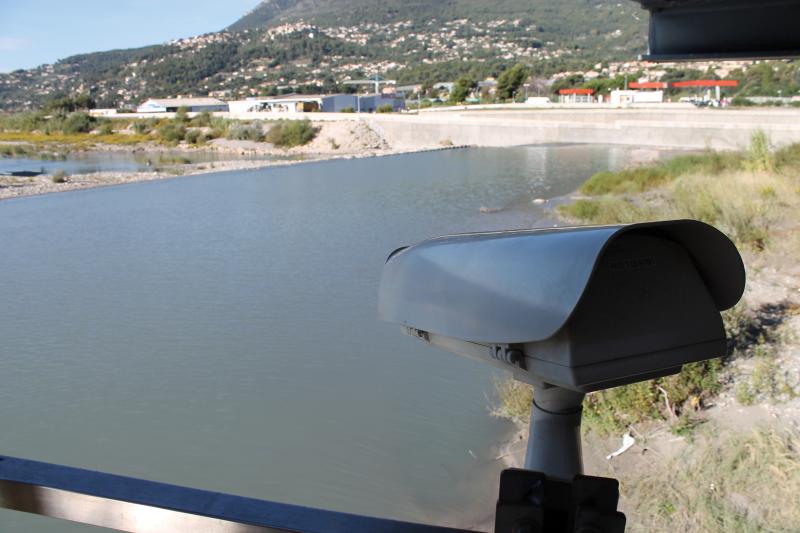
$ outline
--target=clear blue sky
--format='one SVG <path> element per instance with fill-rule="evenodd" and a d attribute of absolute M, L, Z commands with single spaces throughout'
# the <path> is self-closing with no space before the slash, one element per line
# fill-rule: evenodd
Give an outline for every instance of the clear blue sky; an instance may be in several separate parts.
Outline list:
<path fill-rule="evenodd" d="M 162 43 L 174 38 L 186 37 L 222 29 L 235 21 L 258 4 L 258 0 L 0 0 L 0 72 L 33 67 L 79 53 L 141 46 Z"/>

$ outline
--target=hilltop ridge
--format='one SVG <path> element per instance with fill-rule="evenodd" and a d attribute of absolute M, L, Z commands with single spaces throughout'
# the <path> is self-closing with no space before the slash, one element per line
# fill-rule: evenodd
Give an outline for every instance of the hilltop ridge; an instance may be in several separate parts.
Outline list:
<path fill-rule="evenodd" d="M 542 1 L 502 0 L 488 5 L 476 0 L 383 0 L 267 0 L 222 31 L 147 47 L 82 54 L 65 58 L 53 64 L 0 75 L 0 109 L 31 109 L 63 93 L 88 92 L 103 107 L 129 106 L 146 98 L 191 94 L 234 98 L 284 92 L 323 92 L 339 90 L 343 80 L 381 74 L 405 83 L 447 81 L 466 74 L 479 78 L 497 75 L 515 62 L 525 62 L 544 73 L 591 65 L 599 61 L 633 59 L 645 49 L 647 15 L 633 2 L 616 3 L 600 0 L 555 0 Z"/>

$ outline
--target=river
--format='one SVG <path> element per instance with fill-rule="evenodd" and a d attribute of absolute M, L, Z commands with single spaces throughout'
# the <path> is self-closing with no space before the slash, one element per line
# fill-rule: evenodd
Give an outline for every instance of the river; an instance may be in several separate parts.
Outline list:
<path fill-rule="evenodd" d="M 620 168 L 643 154 L 633 148 L 577 145 L 455 150 L 356 160 L 341 160 L 181 178 L 9 200 L 0 203 L 2 385 L 0 389 L 0 453 L 249 496 L 358 513 L 463 526 L 490 516 L 495 504 L 498 448 L 509 436 L 510 424 L 489 416 L 494 380 L 505 377 L 487 366 L 428 347 L 375 318 L 377 285 L 385 257 L 397 247 L 444 233 L 538 226 L 545 213 L 530 200 L 567 195 L 595 171 Z M 90 531 L 84 527 L 2 511 L 1 531 Z"/>

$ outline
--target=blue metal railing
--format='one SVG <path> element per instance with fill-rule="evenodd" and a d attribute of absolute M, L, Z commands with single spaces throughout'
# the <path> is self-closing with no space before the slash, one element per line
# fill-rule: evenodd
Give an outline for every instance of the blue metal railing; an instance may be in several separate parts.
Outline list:
<path fill-rule="evenodd" d="M 119 530 L 140 533 L 171 532 L 240 533 L 282 532 L 321 533 L 466 533 L 461 530 L 348 514 L 207 491 L 30 460 L 0 456 L 0 507 Z"/>

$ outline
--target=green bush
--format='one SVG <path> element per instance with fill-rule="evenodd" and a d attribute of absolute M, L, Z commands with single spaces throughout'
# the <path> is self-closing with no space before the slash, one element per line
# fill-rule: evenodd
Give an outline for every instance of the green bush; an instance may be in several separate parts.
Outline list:
<path fill-rule="evenodd" d="M 603 435 L 620 432 L 630 425 L 647 420 L 670 420 L 676 424 L 686 421 L 695 410 L 700 408 L 706 399 L 718 393 L 722 386 L 721 372 L 723 363 L 717 359 L 685 365 L 680 373 L 675 375 L 613 388 L 589 394 L 584 401 L 584 416 L 585 428 Z M 523 422 L 529 418 L 532 400 L 536 393 L 528 385 L 512 380 L 506 380 L 495 383 L 499 401 L 492 411 L 495 416 Z M 670 410 L 666 410 L 669 402 Z"/>
<path fill-rule="evenodd" d="M 385 104 L 380 106 L 376 109 L 377 113 L 390 113 L 394 111 L 393 106 L 390 104 Z"/>
<path fill-rule="evenodd" d="M 591 195 L 636 193 L 659 187 L 683 175 L 694 173 L 701 173 L 715 175 L 728 171 L 741 169 L 745 160 L 744 155 L 737 153 L 724 153 L 709 151 L 704 153 L 679 156 L 663 161 L 615 172 L 605 171 L 594 174 L 580 189 L 583 194 Z"/>
<path fill-rule="evenodd" d="M 227 139 L 236 140 L 245 140 L 259 142 L 264 141 L 264 136 L 263 129 L 260 123 L 255 122 L 250 124 L 233 124 L 228 127 L 226 135 L 225 135 Z"/>
<path fill-rule="evenodd" d="M 606 224 L 639 222 L 658 218 L 657 214 L 646 207 L 639 206 L 628 198 L 610 197 L 604 197 L 590 199 L 580 199 L 572 203 L 559 206 L 557 212 L 567 218 L 592 224 Z"/>
<path fill-rule="evenodd" d="M 342 113 L 354 113 L 356 112 L 355 108 L 351 107 L 346 107 L 342 109 L 339 111 Z"/>
<path fill-rule="evenodd" d="M 289 148 L 290 147 L 305 145 L 316 137 L 319 129 L 314 127 L 308 119 L 302 120 L 290 120 L 286 121 L 282 120 L 272 126 L 266 136 L 266 140 L 276 146 Z"/>
<path fill-rule="evenodd" d="M 202 144 L 205 142 L 205 138 L 202 132 L 196 129 L 191 129 L 186 132 L 185 139 L 188 143 L 196 145 L 198 144 Z"/>
<path fill-rule="evenodd" d="M 156 127 L 158 123 L 158 119 L 150 118 L 152 119 L 139 120 L 135 120 L 133 124 L 133 129 L 135 133 L 142 135 L 151 133 Z"/>
<path fill-rule="evenodd" d="M 197 115 L 189 121 L 190 126 L 195 127 L 210 127 L 212 118 L 211 113 L 207 111 L 203 111 Z"/>
<path fill-rule="evenodd" d="M 771 172 L 775 170 L 775 159 L 770 147 L 769 139 L 765 133 L 759 130 L 753 133 L 751 137 L 751 141 L 747 151 L 747 157 L 745 161 L 745 167 L 749 170 L 757 172 Z"/>
<path fill-rule="evenodd" d="M 184 125 L 173 122 L 167 122 L 158 129 L 158 137 L 164 142 L 171 144 L 176 144 L 185 139 L 187 131 L 186 127 Z"/>
<path fill-rule="evenodd" d="M 800 143 L 796 143 L 784 147 L 776 151 L 774 155 L 775 164 L 778 168 L 795 167 L 800 167 Z"/>
<path fill-rule="evenodd" d="M 99 130 L 99 134 L 104 135 L 110 135 L 114 134 L 114 130 L 113 125 L 110 121 L 105 121 L 100 125 Z"/>
<path fill-rule="evenodd" d="M 14 131 L 29 132 L 39 130 L 46 121 L 44 112 L 23 112 L 7 114 L 0 113 L 0 131 Z"/>
<path fill-rule="evenodd" d="M 177 122 L 185 124 L 189 122 L 188 112 L 189 112 L 188 107 L 183 106 L 178 108 L 174 118 Z"/>
<path fill-rule="evenodd" d="M 745 97 L 740 96 L 736 96 L 730 101 L 730 105 L 738 107 L 751 107 L 757 105 L 753 101 Z"/>
<path fill-rule="evenodd" d="M 87 133 L 93 130 L 96 122 L 95 118 L 84 112 L 75 112 L 68 115 L 63 121 L 60 126 L 61 131 L 66 134 Z"/>

